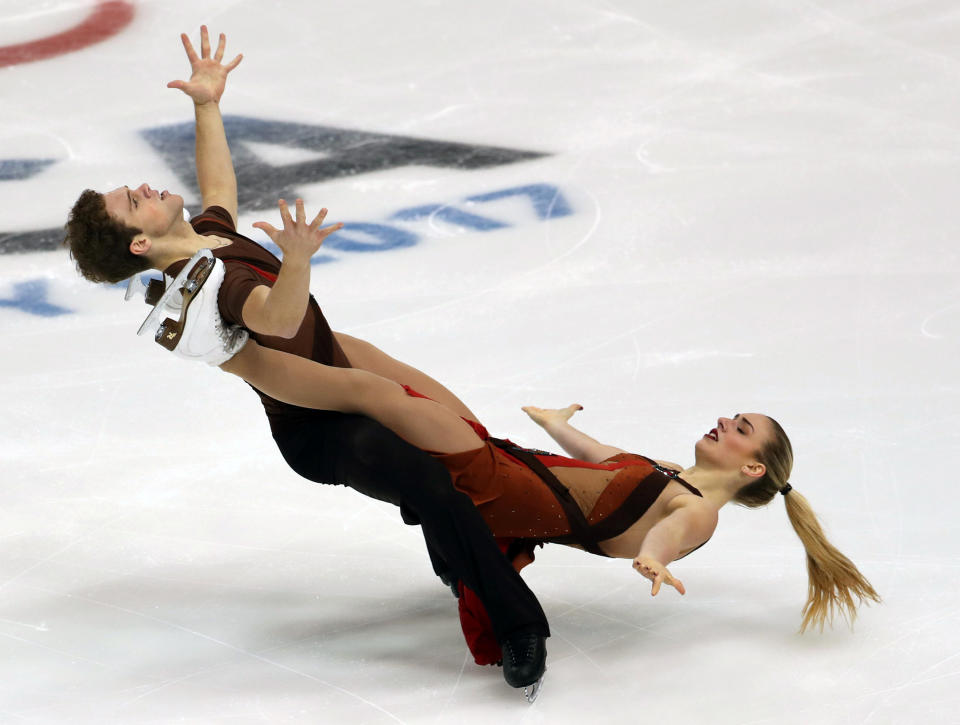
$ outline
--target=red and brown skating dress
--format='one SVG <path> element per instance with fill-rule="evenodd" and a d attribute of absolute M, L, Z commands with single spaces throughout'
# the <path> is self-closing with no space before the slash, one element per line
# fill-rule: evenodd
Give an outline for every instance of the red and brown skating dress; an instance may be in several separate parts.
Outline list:
<path fill-rule="evenodd" d="M 532 562 L 534 547 L 539 544 L 556 543 L 571 545 L 601 556 L 610 556 L 602 547 L 603 543 L 624 533 L 644 516 L 668 485 L 675 482 L 697 496 L 703 495 L 678 476 L 678 472 L 662 467 L 653 460 L 637 454 L 621 453 L 600 463 L 590 463 L 545 452 L 520 448 L 510 441 L 491 438 L 483 426 L 468 420 L 483 444 L 476 449 L 454 454 L 433 454 L 449 471 L 454 487 L 470 496 L 503 550 L 518 570 Z M 478 664 L 491 664 L 500 660 L 500 649 L 482 605 L 477 597 L 461 583 L 460 614 L 466 640 Z M 409 388 L 405 388 L 410 396 L 425 397 Z"/>

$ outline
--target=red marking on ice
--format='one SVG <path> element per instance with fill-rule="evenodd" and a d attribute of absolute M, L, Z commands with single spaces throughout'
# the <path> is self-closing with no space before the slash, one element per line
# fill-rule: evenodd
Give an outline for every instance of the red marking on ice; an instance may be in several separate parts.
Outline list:
<path fill-rule="evenodd" d="M 63 32 L 37 40 L 0 48 L 0 68 L 8 66 L 41 60 L 65 54 L 88 47 L 104 40 L 118 33 L 130 23 L 134 15 L 134 7 L 132 3 L 121 0 L 106 0 L 98 3 L 91 13 L 80 23 L 74 27 Z"/>

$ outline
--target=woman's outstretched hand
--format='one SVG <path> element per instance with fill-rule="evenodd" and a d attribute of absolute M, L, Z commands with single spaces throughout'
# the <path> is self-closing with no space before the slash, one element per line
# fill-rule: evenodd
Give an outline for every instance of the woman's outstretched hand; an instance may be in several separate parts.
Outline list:
<path fill-rule="evenodd" d="M 550 423 L 563 423 L 567 421 L 578 411 L 583 409 L 583 405 L 573 404 L 562 409 L 544 409 L 532 406 L 526 406 L 521 408 L 534 422 L 543 427 L 547 427 Z"/>
<path fill-rule="evenodd" d="M 197 106 L 211 102 L 218 103 L 224 91 L 227 75 L 242 61 L 242 53 L 238 55 L 226 65 L 222 64 L 226 41 L 225 35 L 221 32 L 217 49 L 211 59 L 209 34 L 205 24 L 201 29 L 201 53 L 199 57 L 187 34 L 181 34 L 181 39 L 191 66 L 192 74 L 189 81 L 177 80 L 169 82 L 166 87 L 181 90 L 190 97 Z"/>
<path fill-rule="evenodd" d="M 673 577 L 665 566 L 658 561 L 650 557 L 644 556 L 637 556 L 633 562 L 633 567 L 643 576 L 651 580 L 653 583 L 651 591 L 651 596 L 657 595 L 663 582 L 673 587 L 682 595 L 685 594 L 685 589 L 681 581 Z"/>
<path fill-rule="evenodd" d="M 326 238 L 343 227 L 342 222 L 322 228 L 320 227 L 327 213 L 327 209 L 323 207 L 311 223 L 307 224 L 303 200 L 296 199 L 296 219 L 292 218 L 286 202 L 281 199 L 278 203 L 284 228 L 280 231 L 267 222 L 256 222 L 252 226 L 262 230 L 284 252 L 284 260 L 290 259 L 309 260 L 319 249 Z"/>

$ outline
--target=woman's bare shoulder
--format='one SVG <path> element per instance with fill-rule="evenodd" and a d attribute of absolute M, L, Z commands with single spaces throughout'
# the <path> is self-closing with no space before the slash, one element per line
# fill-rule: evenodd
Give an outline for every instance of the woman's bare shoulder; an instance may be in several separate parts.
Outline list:
<path fill-rule="evenodd" d="M 684 490 L 671 497 L 667 504 L 667 515 L 684 508 L 686 516 L 696 519 L 700 524 L 715 526 L 718 519 L 718 511 L 715 505 L 702 496 Z"/>
<path fill-rule="evenodd" d="M 658 460 L 655 459 L 655 462 L 659 465 L 665 468 L 673 470 L 680 471 L 684 470 L 684 467 L 679 464 L 668 461 Z"/>

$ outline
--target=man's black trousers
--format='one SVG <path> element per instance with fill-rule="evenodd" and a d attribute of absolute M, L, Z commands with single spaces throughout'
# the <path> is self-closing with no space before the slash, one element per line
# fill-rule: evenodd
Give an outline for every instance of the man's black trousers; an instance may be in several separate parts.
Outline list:
<path fill-rule="evenodd" d="M 477 594 L 486 607 L 498 640 L 502 642 L 506 635 L 522 630 L 549 636 L 548 624 L 538 601 L 497 546 L 493 536 L 469 497 L 453 488 L 448 472 L 440 462 L 406 442 L 376 421 L 362 416 L 323 411 L 314 411 L 301 417 L 272 421 L 273 435 L 284 458 L 295 472 L 311 481 L 346 485 L 365 495 L 400 506 L 405 522 L 420 524 L 435 568 L 445 568 Z"/>

